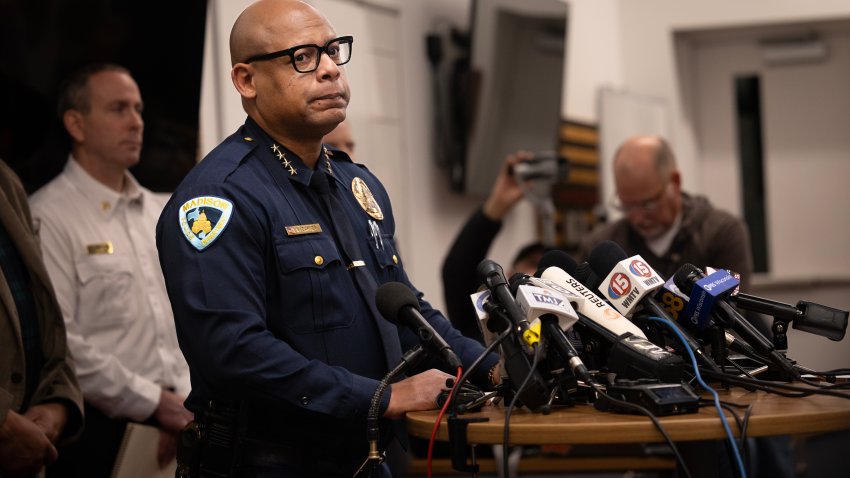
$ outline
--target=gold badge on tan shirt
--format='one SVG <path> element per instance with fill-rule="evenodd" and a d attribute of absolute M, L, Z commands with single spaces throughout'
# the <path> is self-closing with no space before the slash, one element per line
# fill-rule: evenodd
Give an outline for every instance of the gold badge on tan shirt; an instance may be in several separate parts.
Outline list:
<path fill-rule="evenodd" d="M 93 244 L 86 245 L 87 249 L 89 255 L 102 254 L 113 254 L 114 252 L 113 245 L 111 241 L 101 243 Z"/>
<path fill-rule="evenodd" d="M 351 187 L 354 196 L 363 210 L 370 216 L 376 220 L 383 220 L 384 217 L 379 205 L 365 182 L 360 177 L 356 177 L 352 180 Z"/>

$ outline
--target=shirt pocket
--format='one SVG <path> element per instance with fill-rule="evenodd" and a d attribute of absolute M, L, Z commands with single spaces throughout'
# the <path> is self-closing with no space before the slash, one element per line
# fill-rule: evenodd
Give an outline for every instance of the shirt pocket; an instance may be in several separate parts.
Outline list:
<path fill-rule="evenodd" d="M 134 319 L 138 311 L 134 308 L 137 301 L 134 297 L 144 292 L 134 287 L 134 274 L 131 262 L 135 258 L 122 254 L 92 254 L 79 259 L 74 263 L 78 282 L 78 298 L 76 316 L 90 330 L 110 329 L 118 325 L 124 325 Z"/>
<path fill-rule="evenodd" d="M 381 234 L 376 244 L 375 238 L 370 238 L 365 244 L 367 249 L 369 249 L 377 267 L 375 267 L 377 273 L 382 276 L 382 282 L 389 280 L 393 281 L 399 280 L 399 276 L 398 272 L 401 266 L 401 259 L 399 255 L 393 238 L 391 234 Z"/>
<path fill-rule="evenodd" d="M 341 258 L 335 243 L 329 237 L 312 237 L 279 240 L 276 244 L 277 255 L 280 271 L 280 295 L 283 325 L 286 329 L 299 334 L 322 332 L 333 329 L 350 327 L 356 315 L 356 305 L 360 300 L 357 290 Z M 273 329 L 278 324 L 270 324 Z"/>

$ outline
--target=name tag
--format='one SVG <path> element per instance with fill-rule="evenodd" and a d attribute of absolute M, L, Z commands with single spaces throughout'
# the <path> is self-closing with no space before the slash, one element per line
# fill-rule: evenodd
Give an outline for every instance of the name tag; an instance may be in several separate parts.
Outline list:
<path fill-rule="evenodd" d="M 108 242 L 87 245 L 87 250 L 89 255 L 102 254 L 113 254 L 114 251 L 112 241 L 106 241 Z"/>
<path fill-rule="evenodd" d="M 320 233 L 322 232 L 321 225 L 317 224 L 310 224 L 287 226 L 285 228 L 286 234 L 289 236 L 293 236 L 311 234 Z"/>

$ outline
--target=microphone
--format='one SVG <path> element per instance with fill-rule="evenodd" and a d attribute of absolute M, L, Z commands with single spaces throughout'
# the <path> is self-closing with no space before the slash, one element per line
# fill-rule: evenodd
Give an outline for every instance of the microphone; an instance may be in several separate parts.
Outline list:
<path fill-rule="evenodd" d="M 612 344 L 607 361 L 607 367 L 614 372 L 627 378 L 655 378 L 668 383 L 680 382 L 684 368 L 684 363 L 680 357 L 670 353 L 646 339 L 642 330 L 617 312 L 603 300 L 580 283 L 563 269 L 561 265 L 568 269 L 575 269 L 575 261 L 562 251 L 550 251 L 541 258 L 540 267 L 536 275 L 541 277 L 534 282 L 551 287 L 560 292 L 567 294 L 579 317 L 577 324 L 584 329 L 591 331 Z"/>
<path fill-rule="evenodd" d="M 549 280 L 566 292 L 571 297 L 570 301 L 579 313 L 585 315 L 590 321 L 606 330 L 615 337 L 628 333 L 645 339 L 646 337 L 642 330 L 619 313 L 601 298 L 569 274 L 568 270 L 575 271 L 577 266 L 574 260 L 564 252 L 555 250 L 547 252 L 541 259 L 537 275 L 541 278 Z"/>
<path fill-rule="evenodd" d="M 738 281 L 725 270 L 719 270 L 709 276 L 705 276 L 702 270 L 691 264 L 685 264 L 674 274 L 674 281 L 677 286 L 690 297 L 688 304 L 689 309 L 693 308 L 699 322 L 707 323 L 707 319 L 702 319 L 707 313 L 714 312 L 714 316 L 726 327 L 732 329 L 762 355 L 768 358 L 782 370 L 794 379 L 800 379 L 800 375 L 786 357 L 776 351 L 772 343 L 757 330 L 748 320 L 743 317 L 729 304 L 725 300 L 725 292 L 735 287 Z"/>
<path fill-rule="evenodd" d="M 598 277 L 605 277 L 598 288 L 624 316 L 629 317 L 634 315 L 640 305 L 651 315 L 665 319 L 670 323 L 676 323 L 665 308 L 658 303 L 653 296 L 664 284 L 664 280 L 638 255 L 627 257 L 625 251 L 613 241 L 603 241 L 588 256 L 588 264 Z M 687 346 L 694 352 L 702 364 L 719 373 L 721 370 L 713 360 L 702 352 L 700 344 L 688 332 L 680 331 L 688 344 L 682 344 L 678 341 L 672 341 L 677 352 L 683 352 L 682 346 Z"/>
<path fill-rule="evenodd" d="M 519 393 L 519 398 L 523 405 L 534 411 L 538 410 L 545 406 L 549 400 L 550 388 L 538 370 L 532 368 L 527 356 L 522 348 L 517 334 L 513 333 L 507 336 L 500 344 L 505 371 L 510 381 L 511 388 L 515 393 L 523 382 L 527 382 L 527 386 Z M 486 326 L 496 332 L 502 332 L 509 327 L 513 327 L 512 322 L 504 311 L 504 308 L 490 301 L 485 301 L 482 308 L 490 316 Z"/>
<path fill-rule="evenodd" d="M 531 282 L 531 278 L 523 274 L 516 274 L 510 281 L 510 290 L 515 292 L 516 300 L 526 320 L 531 322 L 529 332 L 523 336 L 529 346 L 539 341 L 541 326 L 540 317 L 546 313 L 554 316 L 561 330 L 568 330 L 578 321 L 578 317 L 567 296 L 551 288 L 542 287 Z"/>
<path fill-rule="evenodd" d="M 476 272 L 479 279 L 491 291 L 491 297 L 495 299 L 505 310 L 508 317 L 514 326 L 518 328 L 523 336 L 529 334 L 530 324 L 519 307 L 511 293 L 508 286 L 508 282 L 500 265 L 489 259 L 485 259 L 479 263 Z"/>
<path fill-rule="evenodd" d="M 597 288 L 621 314 L 627 317 L 632 316 L 640 304 L 647 308 L 651 313 L 664 318 L 670 318 L 666 311 L 650 296 L 655 290 L 663 286 L 664 280 L 638 255 L 629 258 L 620 246 L 611 241 L 603 241 L 589 254 L 587 262 L 592 271 L 599 277 L 605 277 Z"/>
<path fill-rule="evenodd" d="M 438 355 L 453 369 L 461 368 L 462 362 L 444 339 L 421 314 L 418 300 L 410 289 L 401 282 L 389 282 L 381 285 L 376 291 L 376 306 L 384 318 L 396 325 L 403 324 L 409 327 L 416 333 L 420 340 L 429 350 Z"/>
<path fill-rule="evenodd" d="M 572 274 L 574 278 L 592 290 L 598 289 L 602 282 L 602 281 L 595 273 L 586 261 L 577 265 L 576 272 Z"/>
<path fill-rule="evenodd" d="M 522 275 L 517 281 L 512 280 L 511 289 L 516 289 L 517 302 L 527 318 L 531 319 L 531 331 L 536 333 L 535 340 L 540 340 L 544 335 L 548 342 L 561 356 L 567 363 L 575 376 L 587 382 L 591 381 L 589 373 L 575 348 L 563 332 L 569 330 L 580 318 L 565 295 L 554 289 L 532 285 L 531 279 Z"/>
<path fill-rule="evenodd" d="M 796 306 L 747 294 L 739 293 L 729 298 L 739 308 L 769 315 L 784 322 L 791 322 L 794 328 L 807 332 L 823 336 L 835 341 L 843 340 L 848 323 L 848 311 L 846 311 L 807 301 L 799 301 Z"/>
<path fill-rule="evenodd" d="M 685 314 L 691 310 L 685 310 L 689 303 L 688 296 L 681 292 L 674 282 L 674 278 L 670 277 L 665 283 L 664 286 L 659 292 L 659 297 L 662 303 L 666 304 L 665 310 L 672 315 L 675 321 L 682 324 L 692 324 L 698 322 L 698 318 L 695 322 L 691 322 L 692 317 Z M 723 339 L 728 348 L 746 356 L 761 361 L 765 360 L 748 344 L 727 331 L 724 330 Z M 713 320 L 708 323 L 707 328 L 712 329 L 716 328 Z"/>

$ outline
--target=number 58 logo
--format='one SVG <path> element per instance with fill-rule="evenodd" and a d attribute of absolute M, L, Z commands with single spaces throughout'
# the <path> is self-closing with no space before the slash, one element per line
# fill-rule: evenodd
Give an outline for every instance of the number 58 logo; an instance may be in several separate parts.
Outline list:
<path fill-rule="evenodd" d="M 668 311 L 674 320 L 678 320 L 679 313 L 684 309 L 684 303 L 683 299 L 669 291 L 665 291 L 662 295 L 662 303 L 664 304 L 664 308 Z"/>

